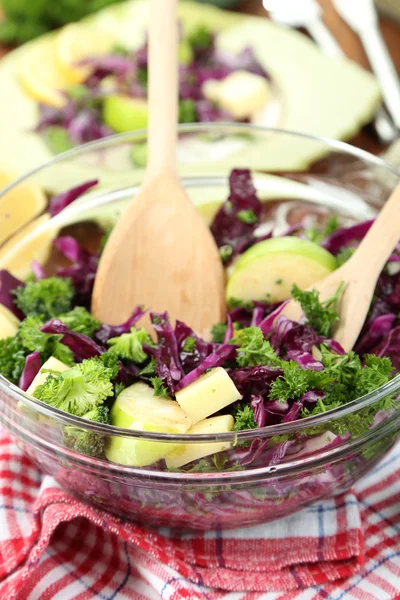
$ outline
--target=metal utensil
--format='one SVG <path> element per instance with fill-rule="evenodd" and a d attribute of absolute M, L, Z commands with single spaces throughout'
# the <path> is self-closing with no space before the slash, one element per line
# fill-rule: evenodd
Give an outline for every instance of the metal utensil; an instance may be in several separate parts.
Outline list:
<path fill-rule="evenodd" d="M 373 70 L 380 84 L 385 102 L 394 124 L 399 131 L 400 129 L 400 80 L 379 28 L 377 14 L 373 0 L 333 0 L 333 5 L 341 17 L 359 36 L 362 42 Z"/>
<path fill-rule="evenodd" d="M 321 18 L 321 8 L 319 4 L 316 0 L 263 0 L 263 5 L 269 12 L 270 16 L 273 21 L 285 26 L 297 28 L 301 27 L 306 29 L 310 35 L 326 55 L 335 58 L 344 58 L 345 54 L 336 40 Z M 387 143 L 391 142 L 398 136 L 398 132 L 383 107 L 379 107 L 375 116 L 374 123 L 376 132 L 382 142 Z"/>

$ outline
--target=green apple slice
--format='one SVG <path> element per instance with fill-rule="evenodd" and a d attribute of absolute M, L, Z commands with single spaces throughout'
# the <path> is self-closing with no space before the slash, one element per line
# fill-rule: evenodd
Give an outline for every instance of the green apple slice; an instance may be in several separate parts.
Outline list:
<path fill-rule="evenodd" d="M 193 423 L 200 421 L 238 400 L 242 397 L 232 380 L 225 369 L 221 367 L 217 367 L 202 375 L 192 383 L 176 393 L 176 400 L 185 413 L 189 416 Z"/>
<path fill-rule="evenodd" d="M 272 303 L 281 302 L 290 297 L 292 287 L 295 283 L 300 289 L 305 289 L 325 277 L 337 267 L 335 257 L 322 247 L 310 241 L 292 237 L 282 237 L 265 240 L 254 245 L 239 258 L 229 279 L 226 292 L 228 298 L 235 298 L 245 301 L 256 300 L 260 301 L 267 300 Z"/>
<path fill-rule="evenodd" d="M 147 101 L 122 95 L 111 95 L 105 98 L 103 108 L 103 117 L 105 124 L 118 133 L 121 133 L 135 130 L 146 129 L 148 122 L 148 110 Z"/>
<path fill-rule="evenodd" d="M 177 402 L 166 398 L 155 397 L 153 388 L 139 381 L 122 391 L 114 403 L 110 413 L 111 424 L 122 428 L 140 431 L 183 434 L 191 427 L 191 420 L 179 406 Z M 106 456 L 108 460 L 121 464 L 139 467 L 151 464 L 162 458 L 177 446 L 166 442 L 161 442 L 112 436 L 108 441 L 106 449 Z"/>
<path fill-rule="evenodd" d="M 200 443 L 182 444 L 166 456 L 166 463 L 168 468 L 176 469 L 195 460 L 229 449 L 233 444 L 230 442 L 209 442 L 207 443 Z M 233 430 L 234 420 L 231 415 L 224 415 L 201 420 L 190 428 L 187 433 L 195 435 L 204 434 L 229 432 Z"/>

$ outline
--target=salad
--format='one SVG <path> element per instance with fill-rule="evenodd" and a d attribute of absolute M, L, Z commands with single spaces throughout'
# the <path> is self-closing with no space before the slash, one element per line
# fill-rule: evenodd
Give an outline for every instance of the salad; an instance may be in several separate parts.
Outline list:
<path fill-rule="evenodd" d="M 81 83 L 71 85 L 64 91 L 61 106 L 39 105 L 39 122 L 36 128 L 54 153 L 66 151 L 76 145 L 105 137 L 111 134 L 147 128 L 148 119 L 147 96 L 148 62 L 148 46 L 146 41 L 143 46 L 133 51 L 120 47 L 114 47 L 110 54 L 93 56 L 80 61 L 78 66 L 84 71 L 85 77 Z M 204 26 L 199 26 L 187 34 L 182 34 L 179 46 L 179 123 L 226 121 L 247 122 L 255 114 L 265 108 L 270 96 L 269 76 L 259 62 L 250 47 L 245 48 L 239 55 L 233 55 L 217 47 L 215 34 Z M 133 162 L 138 160 L 134 154 Z M 139 159 L 139 166 L 144 162 Z"/>
<path fill-rule="evenodd" d="M 238 432 L 307 418 L 341 407 L 389 382 L 400 369 L 400 247 L 394 251 L 379 279 L 367 319 L 354 350 L 346 353 L 332 338 L 342 286 L 329 301 L 320 302 L 316 291 L 302 291 L 349 259 L 373 221 L 344 227 L 337 216 L 321 215 L 312 227 L 300 221 L 278 235 L 274 228 L 266 231 L 263 221 L 263 209 L 248 170 L 235 169 L 230 176 L 230 194 L 217 213 L 210 227 L 227 270 L 228 321 L 214 325 L 210 339 L 203 339 L 184 322 L 170 323 L 167 313 L 149 312 L 155 335 L 151 336 L 139 325 L 147 307 L 136 306 L 127 322 L 114 326 L 99 322 L 90 313 L 91 296 L 98 260 L 110 232 L 104 232 L 96 253 L 83 247 L 73 235 L 62 235 L 53 242 L 59 261 L 55 269 L 32 262 L 32 275 L 24 283 L 5 270 L 0 271 L 0 374 L 42 403 L 85 420 L 134 430 L 178 434 Z M 208 468 L 223 458 L 224 469 L 275 464 L 294 448 L 303 448 L 305 440 L 295 434 L 247 443 L 172 444 L 111 436 L 73 426 L 63 426 L 63 445 L 80 453 L 127 465 L 189 470 Z M 314 426 L 308 433 L 322 446 L 334 445 L 347 438 L 361 435 L 396 408 L 396 396 L 386 396 L 383 400 L 335 421 Z M 51 199 L 49 209 L 54 216 L 98 182 L 91 181 Z M 281 313 L 289 296 L 299 301 L 305 314 L 301 322 L 290 321 Z"/>

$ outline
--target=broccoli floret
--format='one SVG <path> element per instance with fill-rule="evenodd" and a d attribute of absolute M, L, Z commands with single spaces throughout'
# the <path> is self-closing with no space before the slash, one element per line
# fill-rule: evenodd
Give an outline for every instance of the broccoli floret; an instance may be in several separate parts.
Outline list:
<path fill-rule="evenodd" d="M 29 316 L 21 323 L 18 334 L 18 337 L 23 347 L 31 352 L 38 351 L 43 363 L 52 356 L 69 366 L 74 366 L 74 359 L 73 352 L 66 346 L 59 342 L 63 335 L 49 334 L 39 331 L 43 324 L 42 319 L 38 316 Z"/>
<path fill-rule="evenodd" d="M 29 352 L 23 345 L 18 337 L 9 337 L 4 339 L 0 340 L 0 374 L 13 383 L 18 384 L 21 375 L 25 364 L 25 360 Z"/>
<path fill-rule="evenodd" d="M 103 455 L 106 437 L 100 434 L 76 427 L 70 426 L 65 426 L 63 430 L 64 435 L 63 440 L 65 445 L 73 450 L 86 455 L 97 457 Z M 107 406 L 102 405 L 97 407 L 85 414 L 84 414 L 82 418 L 98 423 L 105 424 L 109 424 L 109 410 Z"/>
<path fill-rule="evenodd" d="M 109 352 L 106 352 L 99 357 L 103 363 L 105 367 L 111 370 L 111 380 L 115 379 L 118 375 L 120 370 L 120 363 L 117 354 Z"/>
<path fill-rule="evenodd" d="M 23 287 L 19 287 L 15 290 L 16 304 L 26 316 L 36 315 L 41 317 L 46 320 L 71 311 L 71 303 L 75 292 L 71 280 L 57 277 L 51 277 L 35 282 L 30 281 Z"/>
<path fill-rule="evenodd" d="M 93 317 L 84 307 L 75 307 L 73 310 L 63 315 L 59 316 L 59 319 L 72 330 L 85 335 L 92 337 L 95 331 L 99 329 L 101 325 L 101 322 Z"/>
<path fill-rule="evenodd" d="M 111 369 L 107 368 L 99 358 L 94 358 L 85 360 L 57 376 L 49 374 L 44 384 L 37 387 L 34 392 L 34 396 L 47 404 L 71 414 L 78 416 L 83 416 L 93 409 L 103 404 L 106 398 L 114 394 L 114 389 L 111 381 L 113 373 Z"/>
<path fill-rule="evenodd" d="M 110 353 L 115 353 L 118 357 L 127 359 L 140 364 L 144 362 L 148 357 L 143 348 L 143 344 L 152 344 L 151 338 L 145 329 L 137 329 L 133 326 L 130 333 L 120 335 L 122 336 L 109 339 L 107 343 L 112 347 L 109 350 Z"/>

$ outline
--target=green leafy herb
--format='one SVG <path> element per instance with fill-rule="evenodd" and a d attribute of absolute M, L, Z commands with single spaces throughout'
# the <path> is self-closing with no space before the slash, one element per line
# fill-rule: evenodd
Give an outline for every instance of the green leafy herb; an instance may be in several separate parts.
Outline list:
<path fill-rule="evenodd" d="M 193 100 L 189 99 L 181 99 L 179 102 L 178 114 L 179 122 L 182 123 L 195 123 L 197 120 L 197 116 L 195 104 Z"/>
<path fill-rule="evenodd" d="M 52 125 L 45 129 L 43 134 L 46 142 L 50 149 L 53 154 L 60 154 L 68 151 L 73 148 L 73 144 L 70 138 L 68 130 L 62 126 Z"/>
<path fill-rule="evenodd" d="M 257 428 L 257 424 L 254 418 L 254 413 L 249 403 L 244 405 L 238 405 L 235 410 L 234 414 L 233 414 L 235 421 L 233 428 L 234 431 L 248 430 Z"/>
<path fill-rule="evenodd" d="M 232 339 L 230 343 L 238 345 L 237 354 L 237 362 L 239 366 L 247 366 L 266 365 L 279 366 L 282 360 L 278 358 L 269 341 L 265 340 L 263 333 L 259 327 L 250 327 L 238 331 Z"/>
<path fill-rule="evenodd" d="M 339 221 L 337 216 L 330 216 L 323 230 L 315 225 L 305 231 L 305 234 L 308 239 L 313 242 L 319 244 L 326 238 L 339 228 Z"/>
<path fill-rule="evenodd" d="M 228 310 L 232 310 L 234 308 L 241 308 L 247 310 L 251 310 L 254 308 L 254 304 L 252 302 L 246 301 L 236 298 L 229 298 L 228 301 Z"/>
<path fill-rule="evenodd" d="M 221 246 L 219 249 L 221 260 L 224 262 L 228 261 L 232 254 L 233 250 L 232 246 L 228 244 Z"/>
<path fill-rule="evenodd" d="M 142 376 L 152 376 L 155 374 L 156 366 L 156 360 L 152 357 L 148 364 L 141 369 L 140 374 Z"/>
<path fill-rule="evenodd" d="M 237 216 L 237 218 L 241 221 L 246 224 L 253 224 L 255 223 L 259 220 L 253 210 L 249 209 L 248 210 L 244 210 L 238 211 Z"/>
<path fill-rule="evenodd" d="M 195 338 L 191 337 L 187 337 L 184 342 L 183 347 L 184 352 L 191 353 L 195 351 L 196 347 L 196 342 Z"/>
<path fill-rule="evenodd" d="M 343 287 L 343 282 L 339 286 L 334 296 L 324 302 L 320 302 L 319 298 L 319 294 L 317 290 L 306 291 L 302 291 L 294 284 L 291 293 L 293 299 L 299 302 L 307 320 L 310 325 L 317 333 L 326 337 L 330 337 L 332 325 L 339 319 L 336 309 Z"/>
<path fill-rule="evenodd" d="M 164 384 L 161 378 L 157 377 L 154 377 L 150 379 L 150 380 L 154 388 L 154 396 L 163 397 L 169 397 L 169 392 L 167 388 Z"/>
<path fill-rule="evenodd" d="M 294 361 L 282 361 L 283 375 L 279 376 L 271 385 L 269 395 L 270 399 L 285 402 L 292 399 L 296 399 L 302 397 L 307 391 L 315 389 L 322 390 L 335 380 L 325 371 L 318 371 L 303 369 Z"/>
<path fill-rule="evenodd" d="M 204 25 L 199 25 L 194 29 L 192 30 L 188 36 L 188 41 L 194 49 L 200 49 L 204 50 L 210 48 L 212 44 L 213 40 L 213 36 L 211 31 Z"/>

